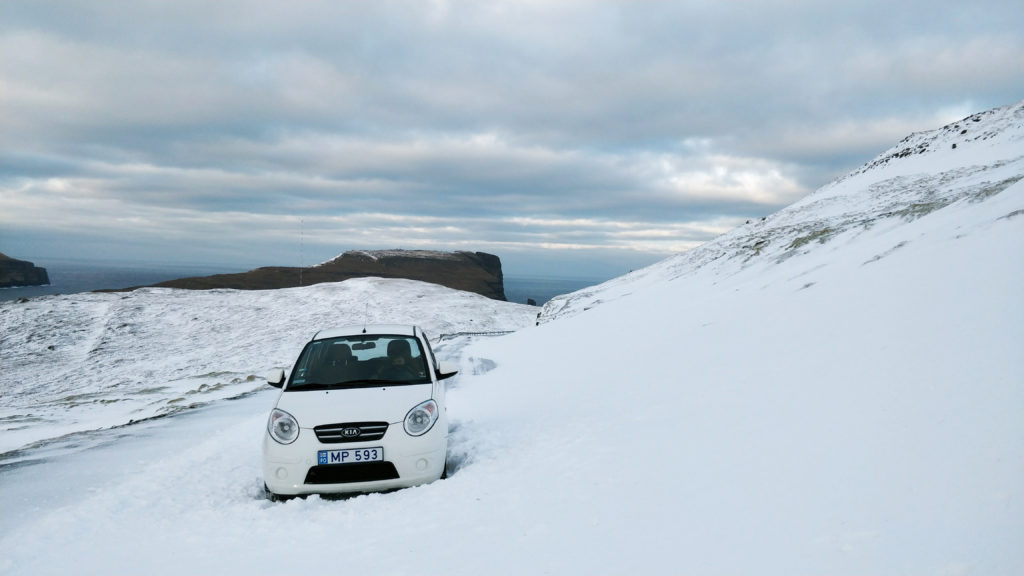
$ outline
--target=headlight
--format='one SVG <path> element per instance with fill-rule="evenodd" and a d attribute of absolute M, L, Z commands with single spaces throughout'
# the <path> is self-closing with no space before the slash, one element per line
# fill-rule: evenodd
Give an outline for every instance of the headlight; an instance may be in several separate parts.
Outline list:
<path fill-rule="evenodd" d="M 268 431 L 271 437 L 280 444 L 289 444 L 293 442 L 297 439 L 299 432 L 299 427 L 295 418 L 285 411 L 275 408 L 271 413 L 268 422 Z"/>
<path fill-rule="evenodd" d="M 433 400 L 429 400 L 420 404 L 409 411 L 404 420 L 404 427 L 406 432 L 412 436 L 419 436 L 424 434 L 429 431 L 438 418 L 438 408 L 437 403 Z"/>

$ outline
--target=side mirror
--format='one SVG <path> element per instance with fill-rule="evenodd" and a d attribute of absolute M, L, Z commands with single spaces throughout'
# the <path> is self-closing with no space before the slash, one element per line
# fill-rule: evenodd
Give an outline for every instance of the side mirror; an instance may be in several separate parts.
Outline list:
<path fill-rule="evenodd" d="M 275 369 L 268 374 L 266 378 L 269 385 L 278 388 L 282 388 L 284 384 L 285 380 L 285 374 L 283 369 Z"/>
<path fill-rule="evenodd" d="M 455 364 L 448 362 L 440 362 L 437 371 L 437 376 L 438 380 L 442 380 L 453 377 L 458 373 L 458 369 Z"/>

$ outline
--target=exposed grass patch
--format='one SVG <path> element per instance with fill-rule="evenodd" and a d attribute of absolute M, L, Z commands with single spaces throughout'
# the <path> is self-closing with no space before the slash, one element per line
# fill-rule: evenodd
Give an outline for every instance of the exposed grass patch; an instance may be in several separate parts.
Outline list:
<path fill-rule="evenodd" d="M 838 232 L 830 227 L 825 227 L 811 232 L 803 236 L 800 236 L 793 240 L 791 244 L 789 245 L 788 250 L 796 250 L 806 245 L 816 241 L 820 244 L 824 244 L 826 242 L 832 237 L 836 235 Z"/>
<path fill-rule="evenodd" d="M 950 198 L 942 198 L 931 201 L 910 204 L 905 207 L 890 213 L 891 215 L 900 217 L 908 221 L 917 219 L 945 207 L 954 200 Z"/>
<path fill-rule="evenodd" d="M 996 195 L 1004 191 L 1024 178 L 1024 175 L 1009 178 L 980 188 L 976 191 L 970 194 L 968 198 L 970 202 L 980 202 L 988 198 Z"/>
<path fill-rule="evenodd" d="M 765 238 L 761 238 L 752 244 L 745 247 L 752 252 L 748 255 L 746 261 L 753 257 L 760 256 L 763 249 L 767 247 L 770 243 L 769 239 Z"/>

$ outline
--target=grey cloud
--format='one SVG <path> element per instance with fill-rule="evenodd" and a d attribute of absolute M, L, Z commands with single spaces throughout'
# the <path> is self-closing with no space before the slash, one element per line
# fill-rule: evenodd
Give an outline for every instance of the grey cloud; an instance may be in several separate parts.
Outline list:
<path fill-rule="evenodd" d="M 168 2 L 121 4 L 8 0 L 0 5 L 5 28 L 0 44 L 5 149 L 0 164 L 0 193 L 21 211 L 0 217 L 44 225 L 45 198 L 96 198 L 151 223 L 148 234 L 184 242 L 168 230 L 201 229 L 211 217 L 227 231 L 219 241 L 257 226 L 268 248 L 298 219 L 308 219 L 310 238 L 338 238 L 328 219 L 335 217 L 353 243 L 407 238 L 420 244 L 491 245 L 518 252 L 530 246 L 558 245 L 570 250 L 630 250 L 615 224 L 626 222 L 687 245 L 730 223 L 770 212 L 866 161 L 912 131 L 930 129 L 961 115 L 1018 100 L 1024 59 L 1024 15 L 1010 2 L 991 0 L 964 5 L 950 2 L 562 2 Z M 634 237 L 634 249 L 657 253 L 669 244 Z M 130 220 L 112 226 L 129 234 Z M 379 220 L 383 213 L 398 218 L 390 225 Z"/>

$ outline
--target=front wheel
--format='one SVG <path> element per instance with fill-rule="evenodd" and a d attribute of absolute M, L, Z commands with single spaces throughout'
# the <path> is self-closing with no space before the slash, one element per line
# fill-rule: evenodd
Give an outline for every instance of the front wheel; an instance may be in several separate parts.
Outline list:
<path fill-rule="evenodd" d="M 264 483 L 264 491 L 266 499 L 272 502 L 281 502 L 285 501 L 289 499 L 289 497 L 277 494 L 271 491 L 268 486 Z"/>

